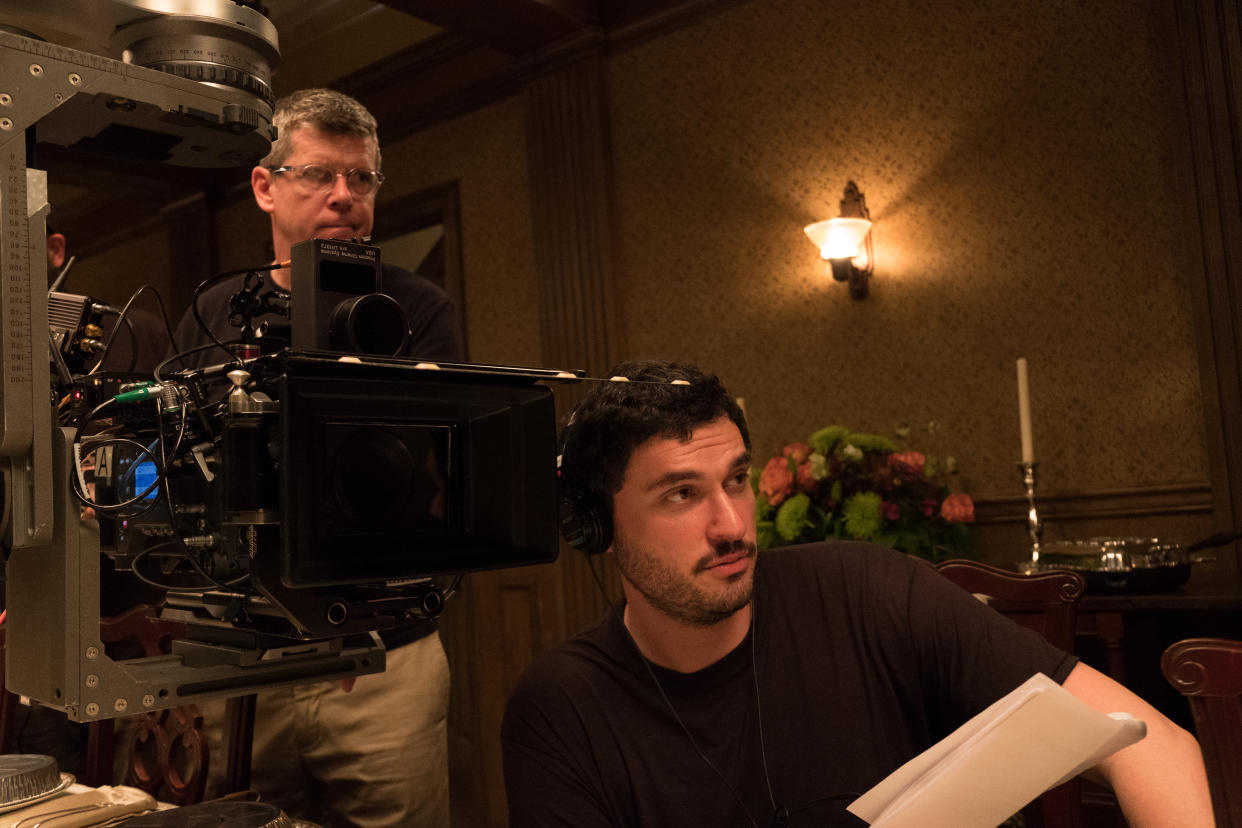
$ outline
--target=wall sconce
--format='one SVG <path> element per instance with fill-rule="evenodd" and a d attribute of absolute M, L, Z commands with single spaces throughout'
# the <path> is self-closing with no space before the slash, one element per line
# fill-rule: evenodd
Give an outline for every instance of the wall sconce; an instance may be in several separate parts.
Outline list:
<path fill-rule="evenodd" d="M 850 296 L 854 299 L 867 298 L 869 291 L 869 279 L 874 269 L 870 214 L 864 196 L 853 181 L 848 181 L 840 205 L 840 216 L 806 226 L 804 231 L 820 250 L 821 257 L 830 262 L 833 279 L 848 283 Z"/>

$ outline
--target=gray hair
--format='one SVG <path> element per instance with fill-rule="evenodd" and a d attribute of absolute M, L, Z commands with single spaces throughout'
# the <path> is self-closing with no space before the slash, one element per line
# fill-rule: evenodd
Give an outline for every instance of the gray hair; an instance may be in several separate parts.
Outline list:
<path fill-rule="evenodd" d="M 260 166 L 275 167 L 285 163 L 292 151 L 291 133 L 300 127 L 311 126 L 327 134 L 371 138 L 375 143 L 375 169 L 379 169 L 381 164 L 376 120 L 366 107 L 350 96 L 325 88 L 311 88 L 294 92 L 277 100 L 272 121 L 277 130 L 277 138 L 266 157 L 260 162 Z"/>

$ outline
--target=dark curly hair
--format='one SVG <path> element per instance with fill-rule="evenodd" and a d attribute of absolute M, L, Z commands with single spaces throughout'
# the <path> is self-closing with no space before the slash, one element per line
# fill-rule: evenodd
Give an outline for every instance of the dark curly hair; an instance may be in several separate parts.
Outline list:
<path fill-rule="evenodd" d="M 718 378 L 688 364 L 656 361 L 633 361 L 619 364 L 610 369 L 609 375 L 629 378 L 632 382 L 610 382 L 597 384 L 573 412 L 562 436 L 562 476 L 566 485 L 593 495 L 611 510 L 613 496 L 622 488 L 630 457 L 636 448 L 654 437 L 688 440 L 696 428 L 726 416 L 737 426 L 747 450 L 752 446 L 744 414 Z"/>

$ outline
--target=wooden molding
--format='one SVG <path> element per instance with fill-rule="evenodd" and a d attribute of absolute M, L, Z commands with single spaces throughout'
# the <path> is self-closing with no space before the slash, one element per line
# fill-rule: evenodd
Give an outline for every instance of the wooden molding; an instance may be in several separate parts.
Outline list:
<path fill-rule="evenodd" d="M 396 0 L 381 0 L 385 5 L 515 56 L 523 55 L 571 35 L 583 26 L 593 24 L 598 16 L 595 0 L 561 0 L 555 3 L 537 0 Z"/>
<path fill-rule="evenodd" d="M 463 346 L 468 349 L 468 333 L 466 327 L 466 315 L 459 186 L 455 179 L 387 201 L 377 205 L 372 237 L 377 244 L 394 237 L 438 224 L 442 226 L 443 272 L 444 282 L 441 286 L 454 304 L 463 338 Z"/>
<path fill-rule="evenodd" d="M 613 3 L 603 10 L 604 26 L 587 21 L 554 39 L 537 38 L 521 53 L 505 51 L 458 30 L 439 35 L 333 83 L 334 88 L 358 98 L 371 110 L 380 124 L 383 143 L 389 143 L 513 95 L 538 78 L 557 72 L 591 51 L 616 51 L 690 24 L 739 0 L 691 0 L 670 4 L 637 0 L 624 3 Z M 420 5 L 420 0 L 384 0 L 388 5 L 410 12 L 402 4 Z"/>
<path fill-rule="evenodd" d="M 1211 514 L 1214 506 L 1212 487 L 1208 481 L 1193 482 L 1091 492 L 1062 492 L 1037 496 L 1037 506 L 1042 521 L 1051 521 L 1186 514 Z M 999 497 L 982 497 L 975 500 L 976 524 L 1023 523 L 1027 518 L 1027 503 L 1024 496 L 1003 496 Z"/>

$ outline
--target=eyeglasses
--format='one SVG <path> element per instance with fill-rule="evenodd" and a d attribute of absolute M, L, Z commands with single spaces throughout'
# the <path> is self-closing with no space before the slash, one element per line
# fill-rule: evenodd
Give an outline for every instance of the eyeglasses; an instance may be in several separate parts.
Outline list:
<path fill-rule="evenodd" d="M 308 164 L 268 168 L 272 174 L 292 173 L 293 180 L 305 191 L 309 193 L 320 192 L 333 186 L 336 177 L 341 175 L 345 178 L 348 189 L 356 196 L 363 197 L 373 194 L 383 182 L 384 176 L 378 171 L 365 168 L 359 168 L 338 172 L 324 165 Z"/>

